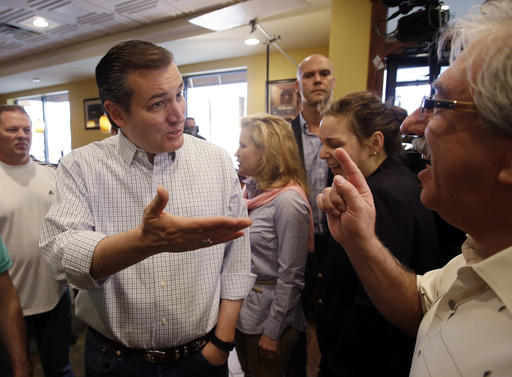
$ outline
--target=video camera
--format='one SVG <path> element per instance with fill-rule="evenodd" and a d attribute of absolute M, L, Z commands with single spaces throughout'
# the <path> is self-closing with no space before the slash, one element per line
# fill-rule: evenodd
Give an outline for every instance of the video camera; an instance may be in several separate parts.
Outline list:
<path fill-rule="evenodd" d="M 449 22 L 449 7 L 443 6 L 443 2 L 438 0 L 383 0 L 383 4 L 388 7 L 394 7 L 398 6 L 400 9 L 387 19 L 389 20 L 401 14 L 407 14 L 415 7 L 420 6 L 424 8 L 406 16 L 401 17 L 398 21 L 395 36 L 400 42 L 423 41 L 431 41 L 436 33 Z"/>

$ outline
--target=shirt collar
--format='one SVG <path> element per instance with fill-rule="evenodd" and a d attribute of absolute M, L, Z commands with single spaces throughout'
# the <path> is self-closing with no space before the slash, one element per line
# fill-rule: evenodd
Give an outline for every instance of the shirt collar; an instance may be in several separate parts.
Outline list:
<path fill-rule="evenodd" d="M 264 192 L 260 189 L 258 189 L 258 185 L 256 181 L 253 177 L 248 177 L 243 181 L 246 186 L 246 188 L 247 194 L 249 199 L 254 197 L 258 195 L 262 192 Z"/>
<path fill-rule="evenodd" d="M 474 270 L 496 294 L 503 302 L 509 310 L 512 310 L 512 246 L 500 251 L 493 255 L 483 259 L 478 253 L 479 245 L 468 235 L 468 240 L 463 244 L 462 251 L 467 264 L 471 266 Z"/>
<path fill-rule="evenodd" d="M 125 161 L 127 165 L 130 165 L 134 158 L 137 152 L 137 148 L 124 134 L 121 129 L 118 135 L 118 151 L 120 156 L 123 161 Z"/>
<path fill-rule="evenodd" d="M 130 165 L 138 154 L 141 158 L 147 160 L 147 153 L 143 149 L 139 148 L 135 145 L 125 136 L 121 130 L 118 134 L 118 151 L 121 158 L 126 164 Z M 170 152 L 166 153 L 159 154 L 155 156 L 155 162 L 161 160 L 164 164 L 167 160 L 173 162 L 176 156 L 176 152 Z"/>
<path fill-rule="evenodd" d="M 302 132 L 306 133 L 309 129 L 308 125 L 303 116 L 302 111 L 299 114 L 299 118 L 300 124 L 302 131 Z"/>

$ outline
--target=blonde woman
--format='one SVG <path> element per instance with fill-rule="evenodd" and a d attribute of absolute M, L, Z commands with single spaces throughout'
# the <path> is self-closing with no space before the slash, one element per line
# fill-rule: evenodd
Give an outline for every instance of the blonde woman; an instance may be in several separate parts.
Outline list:
<path fill-rule="evenodd" d="M 236 349 L 244 374 L 253 377 L 281 376 L 289 357 L 291 346 L 306 326 L 300 298 L 301 291 L 304 285 L 304 273 L 307 251 L 313 249 L 313 223 L 307 195 L 304 172 L 290 125 L 282 118 L 265 113 L 242 118 L 239 149 L 236 154 L 239 164 L 239 174 L 246 176 L 244 194 L 252 223 L 250 234 L 252 257 L 252 273 L 257 275 L 256 283 L 243 305 L 237 326 Z"/>

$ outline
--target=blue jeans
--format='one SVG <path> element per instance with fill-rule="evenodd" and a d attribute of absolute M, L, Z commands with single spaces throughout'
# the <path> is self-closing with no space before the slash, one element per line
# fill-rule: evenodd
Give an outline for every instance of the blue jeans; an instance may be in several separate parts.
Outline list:
<path fill-rule="evenodd" d="M 71 332 L 71 303 L 69 291 L 67 288 L 66 290 L 55 308 L 47 312 L 24 317 L 27 332 L 28 344 L 30 344 L 30 339 L 34 337 L 37 346 L 42 366 L 45 377 L 74 377 L 69 360 L 69 349 L 72 337 Z M 4 377 L 8 377 L 12 376 L 12 372 L 8 358 L 7 353 L 1 352 L 3 357 L 0 358 L 0 376 Z"/>
<path fill-rule="evenodd" d="M 228 377 L 228 370 L 227 363 L 220 366 L 215 366 L 209 363 L 204 357 L 200 351 L 182 359 L 164 364 L 153 364 L 145 361 L 142 357 L 124 353 L 120 355 L 116 355 L 116 350 L 100 336 L 94 332 L 88 331 L 86 338 L 85 349 L 85 377 L 183 377 Z"/>

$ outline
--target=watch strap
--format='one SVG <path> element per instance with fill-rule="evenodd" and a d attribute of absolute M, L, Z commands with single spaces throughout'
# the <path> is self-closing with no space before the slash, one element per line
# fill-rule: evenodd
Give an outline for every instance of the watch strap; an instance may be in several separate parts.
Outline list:
<path fill-rule="evenodd" d="M 233 350 L 235 346 L 235 343 L 227 342 L 221 340 L 212 332 L 210 336 L 210 342 L 220 349 L 226 352 L 229 352 Z"/>

